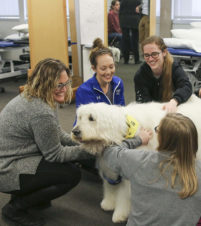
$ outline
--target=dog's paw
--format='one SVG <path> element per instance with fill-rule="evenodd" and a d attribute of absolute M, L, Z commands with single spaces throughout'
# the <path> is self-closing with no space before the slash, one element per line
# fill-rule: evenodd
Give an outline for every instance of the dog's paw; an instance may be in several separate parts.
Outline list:
<path fill-rule="evenodd" d="M 109 200 L 107 199 L 103 199 L 100 205 L 101 205 L 101 208 L 106 211 L 110 211 L 114 210 L 115 206 L 115 205 L 114 201 Z"/>
<path fill-rule="evenodd" d="M 128 213 L 123 212 L 125 213 L 121 212 L 121 213 L 117 211 L 114 211 L 112 218 L 112 221 L 115 223 L 119 223 L 127 221 L 128 217 Z"/>

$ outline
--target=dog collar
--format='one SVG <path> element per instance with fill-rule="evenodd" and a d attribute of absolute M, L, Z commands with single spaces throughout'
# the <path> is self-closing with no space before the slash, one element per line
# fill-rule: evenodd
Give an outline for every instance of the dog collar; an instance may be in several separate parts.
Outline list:
<path fill-rule="evenodd" d="M 114 180 L 105 176 L 105 174 L 103 174 L 103 178 L 111 185 L 116 185 L 120 183 L 122 179 L 120 175 L 118 177 L 116 180 Z"/>
<path fill-rule="evenodd" d="M 126 118 L 126 122 L 128 126 L 127 134 L 126 134 L 125 138 L 133 138 L 135 135 L 139 126 L 139 123 L 136 119 L 129 115 L 127 115 Z"/>

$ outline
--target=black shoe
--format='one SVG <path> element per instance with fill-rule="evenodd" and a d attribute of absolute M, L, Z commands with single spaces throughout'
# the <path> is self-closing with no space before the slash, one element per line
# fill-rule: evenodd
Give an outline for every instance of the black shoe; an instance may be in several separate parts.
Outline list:
<path fill-rule="evenodd" d="M 49 202 L 42 203 L 32 207 L 33 209 L 38 210 L 43 210 L 51 207 L 52 205 L 51 206 L 51 201 L 47 201 Z"/>
<path fill-rule="evenodd" d="M 51 201 L 49 201 L 42 203 L 38 204 L 35 206 L 34 206 L 29 207 L 35 209 L 39 210 L 43 210 L 48 208 L 52 206 L 51 203 Z M 14 200 L 18 198 L 16 195 L 12 194 L 11 197 L 10 201 L 12 204 L 13 200 L 15 202 Z"/>
<path fill-rule="evenodd" d="M 44 219 L 31 215 L 31 214 L 24 210 L 18 209 L 11 203 L 7 203 L 2 209 L 2 215 L 10 220 L 14 221 L 15 222 L 21 226 L 41 226 L 45 225 L 45 223 Z"/>
<path fill-rule="evenodd" d="M 135 65 L 140 64 L 143 62 L 139 60 L 135 62 Z"/>

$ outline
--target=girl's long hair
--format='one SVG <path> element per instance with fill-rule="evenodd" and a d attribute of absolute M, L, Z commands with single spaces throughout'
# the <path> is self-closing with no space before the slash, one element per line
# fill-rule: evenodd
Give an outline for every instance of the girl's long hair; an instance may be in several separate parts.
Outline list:
<path fill-rule="evenodd" d="M 70 72 L 69 68 L 67 68 L 65 64 L 58 60 L 51 58 L 46 58 L 48 59 L 41 60 L 35 67 L 33 71 L 29 77 L 27 83 L 24 88 L 23 92 L 25 97 L 30 100 L 31 98 L 35 97 L 40 98 L 50 106 L 50 107 L 55 108 L 56 104 L 54 100 L 54 91 L 57 85 L 60 78 L 61 73 L 65 70 L 70 80 Z M 72 94 L 72 90 L 70 86 L 67 90 L 65 100 L 70 102 Z"/>
<path fill-rule="evenodd" d="M 165 175 L 165 172 L 170 171 L 171 173 L 171 179 L 170 184 L 173 189 L 179 181 L 182 189 L 178 193 L 181 198 L 186 198 L 193 195 L 197 191 L 198 187 L 198 182 L 195 169 L 195 161 L 196 155 L 198 148 L 198 137 L 197 130 L 194 124 L 191 119 L 178 113 L 169 113 L 160 123 L 158 130 L 158 138 L 159 144 L 157 150 L 161 152 L 167 152 L 170 154 L 168 158 L 162 161 L 159 166 L 161 175 Z M 168 183 L 168 178 L 166 182 Z"/>
<path fill-rule="evenodd" d="M 168 52 L 167 47 L 164 42 L 162 38 L 157 36 L 151 36 L 149 37 L 143 41 L 141 45 L 142 51 L 143 53 L 144 46 L 148 44 L 152 44 L 153 43 L 157 45 L 162 52 L 166 51 L 166 56 L 164 57 L 164 61 L 162 75 L 162 101 L 164 102 L 169 101 L 172 97 L 173 88 L 172 77 L 172 67 L 173 59 L 172 55 Z"/>

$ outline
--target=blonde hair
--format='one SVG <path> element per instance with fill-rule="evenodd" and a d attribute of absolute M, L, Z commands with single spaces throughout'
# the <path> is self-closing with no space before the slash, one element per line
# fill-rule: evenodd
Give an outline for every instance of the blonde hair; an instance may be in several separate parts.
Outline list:
<path fill-rule="evenodd" d="M 54 91 L 57 85 L 60 78 L 62 72 L 65 70 L 70 80 L 71 79 L 70 75 L 70 71 L 68 67 L 63 63 L 59 60 L 58 60 L 51 58 L 46 58 L 48 59 L 41 60 L 35 67 L 33 71 L 29 77 L 27 83 L 24 88 L 23 92 L 25 97 L 30 100 L 34 97 L 40 98 L 50 106 L 50 107 L 55 108 L 56 104 L 54 100 Z M 71 87 L 68 88 L 66 93 L 65 100 L 66 101 L 71 101 L 72 91 Z"/>
<path fill-rule="evenodd" d="M 93 67 L 96 68 L 97 64 L 97 57 L 102 55 L 106 55 L 106 54 L 112 57 L 113 59 L 113 54 L 111 50 L 105 46 L 104 45 L 101 39 L 100 38 L 96 38 L 93 43 L 92 49 L 89 57 L 90 62 Z"/>
<path fill-rule="evenodd" d="M 161 120 L 158 131 L 158 138 L 159 144 L 157 150 L 161 152 L 169 152 L 170 156 L 165 160 L 162 161 L 159 166 L 162 176 L 168 169 L 171 170 L 171 187 L 174 188 L 176 184 L 176 180 L 180 182 L 182 189 L 178 193 L 181 198 L 186 198 L 193 195 L 197 191 L 198 187 L 198 182 L 195 169 L 195 161 L 196 155 L 198 148 L 198 137 L 197 130 L 194 124 L 191 119 L 178 113 L 170 113 Z"/>
<path fill-rule="evenodd" d="M 168 52 L 167 47 L 164 42 L 162 38 L 157 36 L 151 36 L 147 38 L 141 43 L 141 48 L 143 53 L 144 46 L 148 44 L 152 44 L 153 43 L 157 45 L 162 52 L 166 52 L 166 56 L 164 57 L 164 61 L 162 75 L 162 101 L 164 102 L 169 101 L 172 97 L 173 88 L 172 77 L 172 67 L 173 59 L 172 55 Z"/>

